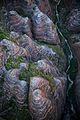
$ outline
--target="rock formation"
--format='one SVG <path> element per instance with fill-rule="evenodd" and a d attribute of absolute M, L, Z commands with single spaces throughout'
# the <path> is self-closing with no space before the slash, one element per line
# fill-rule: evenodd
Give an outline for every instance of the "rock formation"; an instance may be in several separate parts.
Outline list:
<path fill-rule="evenodd" d="M 23 0 L 25 1 L 19 0 L 4 0 L 5 5 L 6 9 L 4 24 L 6 24 L 6 28 L 4 30 L 2 25 L 0 29 L 3 30 L 2 34 L 2 37 L 0 41 L 0 75 L 1 73 L 0 80 L 1 78 L 0 84 L 1 86 L 0 91 L 2 91 L 2 94 L 0 96 L 0 106 L 2 106 L 0 109 L 0 114 L 3 119 L 10 120 L 21 120 L 19 119 L 28 120 L 33 120 L 31 119 L 38 120 L 60 120 L 64 111 L 64 108 L 66 100 L 66 85 L 67 81 L 66 80 L 64 68 L 64 64 L 66 64 L 65 60 L 65 56 L 62 49 L 60 45 L 60 40 L 57 31 L 56 25 L 53 23 L 52 18 L 52 14 L 50 5 L 48 0 L 47 1 L 41 0 Z M 6 38 L 5 32 L 8 33 Z M 6 56 L 6 60 L 5 61 L 4 55 Z M 3 70 L 4 75 L 3 73 L 2 75 L 2 68 Z M 3 11 L 3 15 L 4 17 L 4 13 Z"/>

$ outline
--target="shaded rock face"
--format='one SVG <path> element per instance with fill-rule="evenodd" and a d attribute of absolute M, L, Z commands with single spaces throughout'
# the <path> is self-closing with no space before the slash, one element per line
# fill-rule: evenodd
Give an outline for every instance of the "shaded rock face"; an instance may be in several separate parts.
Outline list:
<path fill-rule="evenodd" d="M 35 2 L 41 11 L 42 12 L 48 16 L 48 17 L 52 18 L 52 14 L 50 5 L 49 0 L 35 0 Z"/>
<path fill-rule="evenodd" d="M 74 103 L 74 107 L 76 111 L 77 116 L 80 118 L 80 108 L 79 110 L 80 102 L 80 42 L 77 42 L 73 44 L 73 47 L 74 53 L 78 61 L 78 72 L 76 78 L 74 82 L 74 88 L 73 86 L 74 90 L 74 96 L 76 96 L 72 98 L 74 98 L 74 102 L 72 103 Z"/>
<path fill-rule="evenodd" d="M 74 103 L 74 107 L 76 111 L 76 113 L 79 119 L 80 117 L 80 106 L 79 108 L 80 104 L 80 66 L 78 69 L 78 73 L 76 79 L 74 83 L 74 96 L 76 96 L 72 98 L 74 98 L 74 102 L 72 103 Z"/>
<path fill-rule="evenodd" d="M 30 26 L 30 21 L 28 17 L 22 18 L 24 17 L 22 17 L 15 11 L 10 11 L 8 15 L 8 19 L 9 17 L 8 21 L 7 25 L 8 23 L 8 29 L 11 31 L 19 32 L 21 34 L 26 34 L 30 37 L 32 37 L 32 35 L 30 27 L 31 25 Z"/>
<path fill-rule="evenodd" d="M 76 1 L 78 0 L 64 0 L 65 7 L 70 10 L 74 8 L 75 8 L 76 5 Z"/>
<path fill-rule="evenodd" d="M 6 74 L 4 85 L 4 94 L 6 98 L 8 101 L 13 97 L 15 97 L 17 105 L 19 108 L 20 110 L 22 108 L 24 104 L 27 97 L 27 90 L 28 92 L 27 82 L 23 81 L 20 81 L 18 77 L 19 77 L 19 72 L 21 72 L 17 69 L 13 69 L 13 70 L 8 71 Z"/>
<path fill-rule="evenodd" d="M 25 13 L 25 10 L 27 14 L 26 8 L 27 10 L 31 9 L 31 7 L 34 3 L 38 6 L 41 11 L 47 15 L 48 15 L 48 17 L 52 18 L 51 8 L 48 0 L 44 1 L 46 0 L 22 0 L 24 1 L 20 0 L 13 0 L 15 1 L 7 0 L 9 1 L 5 0 L 4 4 L 5 2 L 5 6 L 7 6 L 7 8 L 9 11 L 12 10 L 18 10 L 19 13 L 19 10 L 23 10 Z M 25 8 L 22 8 L 23 7 Z"/>
<path fill-rule="evenodd" d="M 72 48 L 74 54 L 77 60 L 78 64 L 78 72 L 74 81 L 73 90 L 73 101 L 74 99 L 73 104 L 78 118 L 80 118 L 80 114 L 79 116 L 80 112 L 80 108 L 79 110 L 80 102 L 80 89 L 79 91 L 80 85 L 80 81 L 79 83 L 80 79 L 80 40 L 79 36 L 80 32 L 80 10 L 79 10 L 80 2 L 78 1 L 77 1 L 79 4 L 74 7 L 74 9 L 72 9 L 67 19 L 67 28 L 71 33 L 72 31 L 72 35 L 70 39 L 68 40 L 70 40 L 70 44 Z"/>
<path fill-rule="evenodd" d="M 62 66 L 63 69 L 64 65 L 59 63 L 59 60 L 62 60 L 63 53 L 61 53 L 60 49 L 58 50 L 57 44 L 60 48 L 60 42 L 56 28 L 56 27 L 52 21 L 48 16 L 51 16 L 51 11 L 50 6 L 48 0 L 47 1 L 39 0 L 41 1 L 35 0 L 36 1 L 30 0 L 23 0 L 25 1 L 19 0 L 13 0 L 15 1 L 7 0 L 9 1 L 4 0 L 7 5 L 7 27 L 9 31 L 10 36 L 6 39 L 5 38 L 0 41 L 0 46 L 4 48 L 0 49 L 1 53 L 0 54 L 0 65 L 1 69 L 5 65 L 4 77 L 0 79 L 4 80 L 2 85 L 4 97 L 3 98 L 6 103 L 7 107 L 5 108 L 5 106 L 3 110 L 1 107 L 1 113 L 4 112 L 6 108 L 7 108 L 7 109 L 11 107 L 15 110 L 16 108 L 16 115 L 12 114 L 11 119 L 15 120 L 16 119 L 20 120 L 21 119 L 26 120 L 30 119 L 31 120 L 30 118 L 28 118 L 30 112 L 32 119 L 36 120 L 60 120 L 63 112 L 66 99 L 66 80 L 64 71 L 60 71 L 58 67 L 58 66 Z M 22 6 L 22 10 L 26 12 L 26 17 L 23 17 L 20 13 L 16 11 L 19 7 L 21 8 Z M 2 117 L 7 119 L 8 120 L 10 115 L 9 111 L 7 113 L 5 112 L 5 118 L 4 115 Z M 3 57 L 4 53 L 2 52 L 5 48 L 6 56 L 6 62 L 4 65 L 4 59 Z M 10 112 L 14 113 L 13 112 L 13 110 L 11 108 Z M 13 108 L 12 103 L 10 102 L 15 103 Z M 7 116 L 6 118 L 6 114 L 9 114 L 8 118 Z M 18 119 L 18 113 L 21 118 L 20 117 Z M 36 5 L 34 4 L 32 3 L 36 3 Z"/>
<path fill-rule="evenodd" d="M 60 18 L 60 21 L 62 21 L 61 25 L 62 25 L 60 29 L 63 31 L 61 31 L 63 35 L 63 37 L 64 35 L 67 42 L 68 42 L 70 46 L 74 56 L 74 60 L 78 60 L 77 61 L 76 63 L 73 62 L 71 66 L 72 68 L 73 69 L 68 72 L 72 72 L 72 76 L 73 78 L 71 79 L 73 83 L 73 84 L 70 90 L 71 90 L 71 92 L 69 91 L 70 93 L 69 94 L 70 98 L 72 101 L 73 106 L 75 111 L 76 112 L 72 114 L 74 115 L 73 119 L 71 115 L 71 119 L 72 118 L 71 120 L 73 120 L 74 118 L 74 120 L 78 119 L 76 120 L 80 119 L 80 107 L 79 109 L 80 103 L 80 29 L 79 31 L 80 27 L 80 18 L 79 14 L 80 10 L 79 11 L 80 5 L 80 1 L 76 0 L 71 1 L 73 0 L 68 1 L 69 0 L 64 0 L 66 5 L 66 2 L 67 2 L 67 5 L 69 5 L 72 7 L 68 9 L 68 6 L 66 6 L 67 8 L 67 10 L 64 6 L 61 10 L 58 11 L 60 16 L 62 11 L 62 16 L 66 16 L 64 18 Z M 76 76 L 74 72 L 75 67 L 75 65 L 77 69 L 76 70 Z M 66 22 L 66 28 L 64 28 L 65 25 L 64 24 L 65 20 Z M 63 14 L 63 10 L 64 8 L 64 12 Z M 59 7 L 61 7 L 60 5 Z"/>
<path fill-rule="evenodd" d="M 3 52 L 1 45 L 0 48 L 0 75 L 3 73 L 4 69 L 5 59 L 6 55 L 4 51 Z"/>
<path fill-rule="evenodd" d="M 77 42 L 73 44 L 73 46 L 74 52 L 78 60 L 78 61 L 80 65 L 80 51 L 79 53 L 80 49 L 80 42 Z"/>
<path fill-rule="evenodd" d="M 73 9 L 69 15 L 68 19 L 67 17 L 67 23 L 66 21 L 67 25 L 67 29 L 72 32 L 76 32 L 74 33 L 80 32 L 80 10 L 76 9 Z"/>

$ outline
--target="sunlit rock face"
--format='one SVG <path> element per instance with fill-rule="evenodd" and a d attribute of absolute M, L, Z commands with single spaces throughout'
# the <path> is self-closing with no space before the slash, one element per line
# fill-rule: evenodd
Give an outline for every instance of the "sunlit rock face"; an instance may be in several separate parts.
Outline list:
<path fill-rule="evenodd" d="M 55 25 L 54 24 L 49 18 L 49 17 L 46 16 L 48 15 L 43 14 L 38 8 L 36 5 L 33 12 L 33 15 L 31 19 L 32 19 L 33 30 L 33 34 L 36 40 L 46 42 L 44 43 L 55 44 L 59 44 L 60 42 L 56 29 Z"/>
<path fill-rule="evenodd" d="M 57 77 L 61 74 L 60 73 L 56 66 L 54 65 L 53 64 L 51 61 L 44 59 L 42 60 L 40 60 L 35 63 L 36 65 L 36 69 L 37 69 L 47 74 L 51 74 L 52 76 Z"/>
<path fill-rule="evenodd" d="M 35 120 L 56 120 L 60 119 L 61 111 L 63 110 L 63 106 L 65 100 L 64 99 L 64 95 L 65 97 L 63 90 L 62 90 L 64 87 L 63 88 L 64 84 L 62 84 L 61 80 L 57 79 L 55 79 L 55 88 L 56 86 L 55 91 L 53 96 L 53 94 L 50 86 L 49 81 L 46 80 L 40 77 L 33 77 L 32 79 L 31 77 L 30 84 L 29 100 L 29 105 L 30 111 L 33 116 Z M 62 103 L 63 100 L 63 104 Z"/>

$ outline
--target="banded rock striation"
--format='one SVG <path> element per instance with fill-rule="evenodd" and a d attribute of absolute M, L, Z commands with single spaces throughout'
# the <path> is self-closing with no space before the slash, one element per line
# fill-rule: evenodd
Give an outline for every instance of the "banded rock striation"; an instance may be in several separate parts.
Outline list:
<path fill-rule="evenodd" d="M 20 1 L 18 0 L 11 1 L 11 0 L 5 1 L 7 4 L 7 27 L 11 33 L 10 32 L 10 37 L 7 39 L 1 39 L 0 43 L 1 47 L 5 48 L 6 54 L 7 55 L 6 62 L 7 63 L 3 64 L 2 54 L 4 54 L 5 53 L 1 53 L 0 58 L 1 62 L 1 66 L 5 66 L 5 70 L 3 79 L 4 80 L 2 85 L 4 96 L 4 102 L 6 102 L 7 108 L 7 109 L 13 106 L 9 102 L 17 103 L 13 105 L 16 109 L 16 115 L 12 114 L 11 118 L 10 117 L 10 113 L 11 111 L 13 114 L 12 108 L 10 112 L 8 112 L 10 111 L 5 112 L 5 116 L 1 116 L 7 120 L 12 119 L 13 116 L 13 120 L 17 119 L 19 120 L 22 118 L 25 120 L 29 119 L 28 116 L 30 112 L 32 119 L 39 120 L 60 120 L 63 112 L 66 99 L 66 82 L 65 73 L 63 70 L 61 74 L 61 72 L 58 67 L 60 65 L 64 68 L 63 64 L 59 64 L 59 60 L 63 59 L 61 55 L 64 53 L 60 51 L 60 48 L 58 51 L 57 45 L 60 46 L 60 42 L 56 28 L 56 27 L 52 21 L 46 14 L 50 14 L 50 6 L 46 6 L 46 7 L 43 11 L 43 7 L 48 4 L 49 1 L 46 2 L 42 0 L 38 5 L 38 1 L 36 0 L 35 2 L 37 5 L 33 4 L 34 1 L 28 1 L 26 0 L 20 3 Z M 23 17 L 18 10 L 22 7 L 26 14 L 26 17 Z M 1 109 L 2 112 L 6 111 L 4 106 L 4 109 Z M 18 114 L 23 116 L 18 118 Z M 53 48 L 54 48 L 54 50 L 56 45 L 56 49 L 54 52 Z M 8 114 L 8 117 L 6 117 L 6 114 Z M 48 10 L 47 12 L 47 7 L 49 8 Z M 62 54 L 57 55 L 59 54 L 57 53 L 61 53 Z M 36 6 L 39 5 L 39 8 Z M 3 51 L 0 48 L 1 52 Z M 9 6 L 13 4 L 13 6 Z M 42 3 L 44 2 L 45 4 Z M 26 112 L 29 111 L 28 113 Z"/>

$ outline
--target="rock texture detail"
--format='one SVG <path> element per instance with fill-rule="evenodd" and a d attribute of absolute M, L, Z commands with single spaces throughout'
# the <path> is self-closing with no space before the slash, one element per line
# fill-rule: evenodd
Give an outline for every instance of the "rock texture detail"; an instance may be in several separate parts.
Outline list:
<path fill-rule="evenodd" d="M 60 40 L 57 31 L 56 26 L 50 18 L 51 18 L 51 8 L 48 0 L 23 0 L 25 1 L 19 0 L 4 0 L 6 7 L 6 11 L 5 15 L 8 18 L 4 20 L 7 24 L 6 25 L 8 35 L 6 39 L 5 35 L 6 37 L 4 28 L 2 34 L 0 33 L 2 37 L 0 41 L 0 74 L 5 76 L 0 76 L 1 79 L 0 84 L 2 87 L 3 92 L 0 97 L 0 106 L 2 105 L 0 108 L 1 113 L 0 114 L 5 113 L 5 117 L 1 116 L 3 118 L 17 120 L 15 119 L 22 120 L 33 120 L 31 119 L 38 120 L 60 120 L 63 112 L 66 99 L 66 81 L 64 73 L 64 71 L 60 71 L 61 67 L 64 68 L 63 64 L 58 62 L 63 59 L 63 51 L 60 51 Z M 3 106 L 3 102 L 1 101 L 4 101 L 6 105 L 5 106 L 3 110 Z M 3 75 L 2 73 L 2 69 L 5 68 L 4 73 Z M 4 56 L 6 56 L 6 60 L 5 60 Z M 30 115 L 32 117 L 29 117 L 29 113 Z M 5 50 L 6 55 L 4 53 Z M 0 90 L 1 92 L 1 87 Z M 9 108 L 10 110 L 7 109 Z M 12 112 L 15 111 L 14 113 Z"/>

